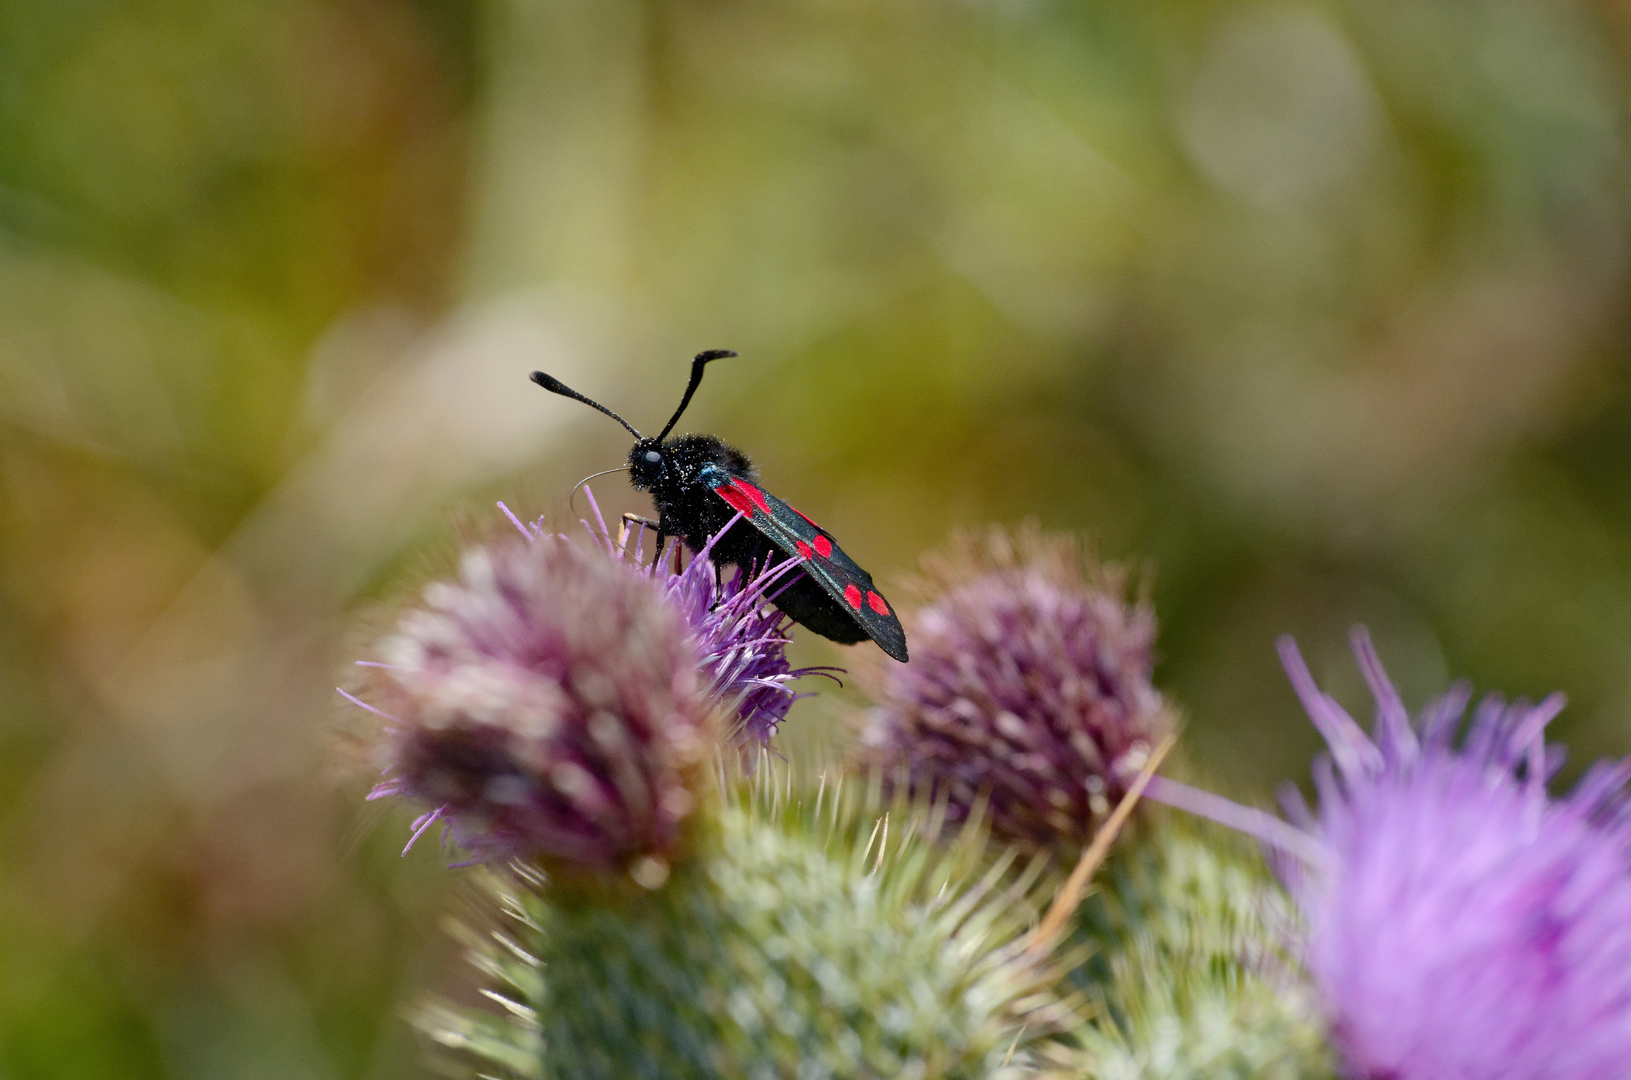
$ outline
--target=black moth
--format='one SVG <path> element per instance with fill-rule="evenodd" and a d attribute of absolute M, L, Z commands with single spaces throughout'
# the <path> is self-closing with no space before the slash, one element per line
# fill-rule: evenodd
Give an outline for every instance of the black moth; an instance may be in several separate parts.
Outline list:
<path fill-rule="evenodd" d="M 740 512 L 745 516 L 715 541 L 712 553 L 716 563 L 765 568 L 798 557 L 805 564 L 775 596 L 775 605 L 794 621 L 835 642 L 850 644 L 871 638 L 891 657 L 904 663 L 908 657 L 904 629 L 888 603 L 876 589 L 870 575 L 845 554 L 826 531 L 791 506 L 757 487 L 757 473 L 747 455 L 711 435 L 687 434 L 667 438 L 694 395 L 709 361 L 737 355 L 729 350 L 709 350 L 694 357 L 688 386 L 674 414 L 656 438 L 645 437 L 618 414 L 541 372 L 533 372 L 530 379 L 547 390 L 591 406 L 618 421 L 638 440 L 628 455 L 632 486 L 651 494 L 659 515 L 657 552 L 668 537 L 678 537 L 692 552 L 699 551 Z"/>

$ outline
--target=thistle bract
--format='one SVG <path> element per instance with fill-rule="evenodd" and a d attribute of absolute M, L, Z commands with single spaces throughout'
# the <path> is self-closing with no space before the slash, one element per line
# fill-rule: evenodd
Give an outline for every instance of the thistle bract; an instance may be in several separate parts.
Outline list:
<path fill-rule="evenodd" d="M 889 777 L 904 776 L 913 790 L 945 798 L 954 814 L 966 815 L 980 798 L 987 798 L 994 832 L 1042 845 L 1082 841 L 1121 796 L 1171 722 L 1150 680 L 1156 620 L 1146 601 L 1128 602 L 1125 580 L 1116 570 L 1084 564 L 1074 540 L 1042 536 L 1032 527 L 1015 538 L 995 528 L 982 538 L 960 537 L 949 554 L 927 561 L 929 603 L 905 615 L 913 644 L 912 661 L 873 678 L 879 704 L 869 715 L 863 737 L 869 758 Z"/>

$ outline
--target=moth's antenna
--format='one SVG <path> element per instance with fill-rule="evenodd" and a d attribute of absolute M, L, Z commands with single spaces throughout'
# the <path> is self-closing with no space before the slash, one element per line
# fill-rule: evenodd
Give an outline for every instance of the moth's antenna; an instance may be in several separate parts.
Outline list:
<path fill-rule="evenodd" d="M 706 364 L 717 359 L 738 356 L 734 351 L 720 349 L 705 351 L 697 354 L 693 360 L 689 382 L 678 408 L 656 439 L 659 443 L 669 434 L 685 410 L 701 381 Z"/>
<path fill-rule="evenodd" d="M 639 432 L 621 416 L 604 406 L 573 390 L 551 376 L 540 371 L 533 371 L 530 376 L 531 381 L 551 392 L 584 403 L 616 420 L 639 440 L 644 438 Z"/>

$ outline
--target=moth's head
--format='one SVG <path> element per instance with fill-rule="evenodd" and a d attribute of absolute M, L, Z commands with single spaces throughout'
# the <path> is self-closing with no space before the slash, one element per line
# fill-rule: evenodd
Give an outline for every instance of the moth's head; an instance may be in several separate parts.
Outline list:
<path fill-rule="evenodd" d="M 628 464 L 632 486 L 641 491 L 678 489 L 693 483 L 700 468 L 710 464 L 721 466 L 734 475 L 752 479 L 756 474 L 747 456 L 714 436 L 703 434 L 684 434 L 662 441 L 648 438 L 638 441 L 629 453 Z"/>
<path fill-rule="evenodd" d="M 636 442 L 628 457 L 628 464 L 632 486 L 641 491 L 647 491 L 661 483 L 671 467 L 670 456 L 661 442 L 652 438 L 643 438 Z"/>

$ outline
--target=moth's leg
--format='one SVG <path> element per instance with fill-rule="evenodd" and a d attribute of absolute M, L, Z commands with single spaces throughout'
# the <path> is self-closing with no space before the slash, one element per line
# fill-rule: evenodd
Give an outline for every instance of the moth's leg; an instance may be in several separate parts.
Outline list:
<path fill-rule="evenodd" d="M 625 550 L 631 524 L 637 524 L 641 526 L 642 533 L 647 528 L 655 530 L 657 535 L 657 554 L 660 556 L 664 536 L 658 523 L 632 513 L 624 513 L 621 518 L 621 523 L 618 541 L 619 551 Z M 637 556 L 639 550 L 637 541 Z"/>

